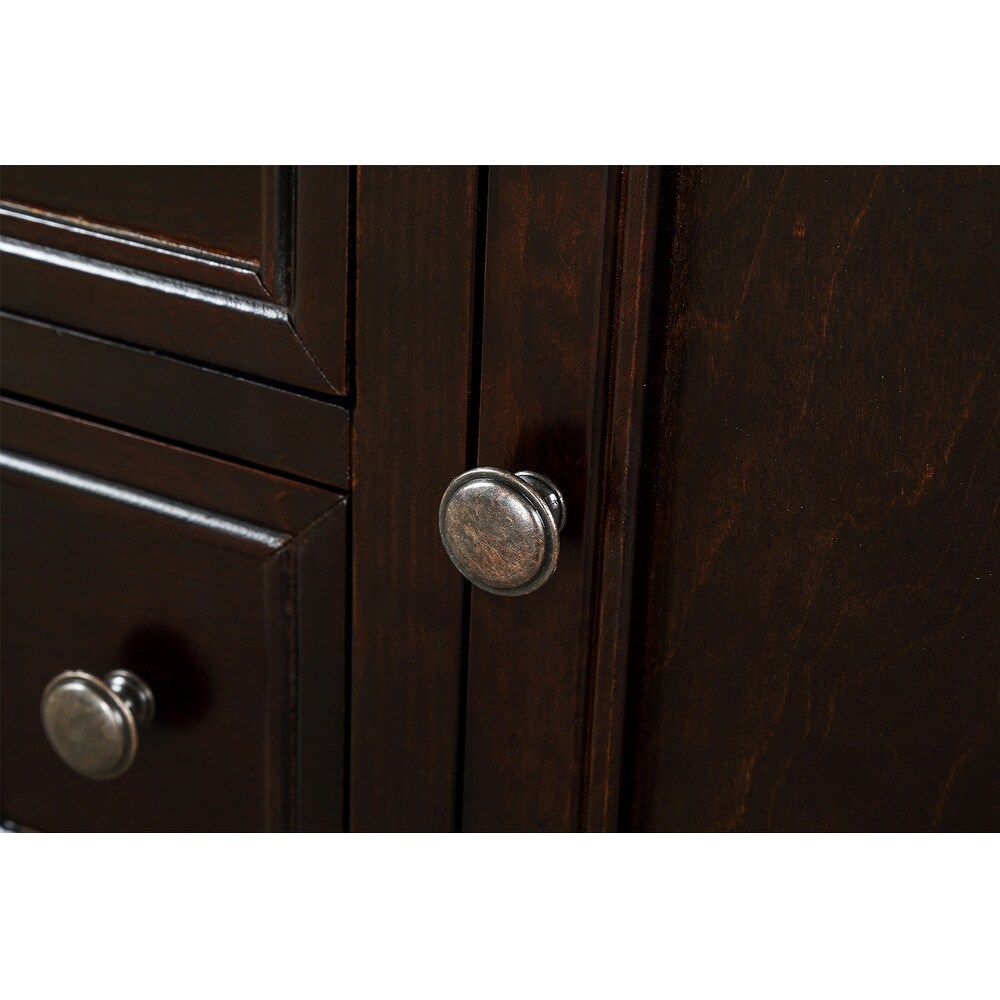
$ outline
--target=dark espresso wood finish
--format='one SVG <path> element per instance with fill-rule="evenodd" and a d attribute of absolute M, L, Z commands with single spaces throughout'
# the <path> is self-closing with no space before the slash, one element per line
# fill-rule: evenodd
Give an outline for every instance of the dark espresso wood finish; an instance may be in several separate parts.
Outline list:
<path fill-rule="evenodd" d="M 499 168 L 490 172 L 478 464 L 514 470 L 528 469 L 550 477 L 564 494 L 567 512 L 557 572 L 540 590 L 514 599 L 473 590 L 471 608 L 463 822 L 469 830 L 570 830 L 580 827 L 586 798 L 586 746 L 590 722 L 590 643 L 609 346 L 621 174 L 604 169 Z"/>
<path fill-rule="evenodd" d="M 256 168 L 251 173 L 235 168 L 118 168 L 129 180 L 118 183 L 116 170 L 106 176 L 101 168 L 5 169 L 2 180 L 2 303 L 8 311 L 321 393 L 340 395 L 348 393 L 348 283 L 350 172 L 347 168 Z"/>
<path fill-rule="evenodd" d="M 0 175 L 2 466 L 2 627 L 0 631 L 0 819 L 43 829 L 468 831 L 675 830 L 1000 830 L 999 620 L 1000 371 L 995 301 L 1000 284 L 1000 171 L 972 169 L 404 168 L 10 168 Z M 162 709 L 125 777 L 101 784 L 74 775 L 43 742 L 38 701 L 49 678 L 70 667 L 101 674 L 123 666 L 150 680 Z M 488 474 L 516 494 L 480 492 L 481 467 L 549 476 L 566 504 L 562 531 L 510 476 Z M 439 503 L 459 477 L 442 523 L 455 566 L 439 534 Z"/>
<path fill-rule="evenodd" d="M 267 299 L 269 294 L 263 283 L 261 262 L 202 252 L 131 233 L 111 230 L 77 219 L 55 216 L 8 201 L 1 201 L 0 206 L 0 230 L 5 238 L 36 246 L 43 246 L 81 256 L 231 292 L 257 299 Z"/>
<path fill-rule="evenodd" d="M 650 335 L 657 336 L 662 327 L 663 288 L 656 283 L 656 269 L 668 267 L 670 224 L 673 214 L 674 174 L 658 168 L 628 167 L 624 171 L 617 232 L 617 262 L 603 450 L 600 459 L 600 505 L 596 529 L 598 546 L 590 637 L 589 731 L 585 748 L 584 798 L 581 811 L 581 829 L 593 831 L 617 830 L 622 776 L 624 727 L 631 632 L 632 596 L 636 550 L 644 548 L 645 540 L 637 531 L 640 502 L 641 446 L 646 409 L 646 385 Z"/>
<path fill-rule="evenodd" d="M 5 167 L 0 178 L 0 222 L 4 237 L 105 262 L 287 305 L 293 190 L 296 174 L 290 168 L 268 167 L 235 168 Z"/>
<path fill-rule="evenodd" d="M 3 404 L 3 609 L 0 709 L 2 716 L 0 810 L 7 819 L 41 830 L 194 830 L 335 829 L 340 823 L 343 751 L 343 648 L 344 500 L 340 496 L 7 401 Z M 141 735 L 138 758 L 129 773 L 106 783 L 81 778 L 61 763 L 45 742 L 38 715 L 40 693 L 50 676 L 69 668 L 103 674 L 116 667 L 131 669 L 152 685 L 157 701 L 157 721 Z"/>
<path fill-rule="evenodd" d="M 0 318 L 0 384 L 4 391 L 179 443 L 227 455 L 338 488 L 349 487 L 349 412 L 338 405 L 221 373 L 142 350 L 3 314 Z"/>
<path fill-rule="evenodd" d="M 295 168 L 295 243 L 292 273 L 293 289 L 292 320 L 303 347 L 335 391 L 342 393 L 350 388 L 349 306 L 348 302 L 350 243 L 352 235 L 349 231 L 350 203 L 354 195 L 349 182 L 349 170 L 343 167 L 314 166 Z"/>
<path fill-rule="evenodd" d="M 644 588 L 630 706 L 629 798 L 622 813 L 635 829 L 740 830 L 993 830 L 1000 828 L 1000 715 L 997 704 L 997 624 L 1000 619 L 997 510 L 1000 493 L 1000 376 L 996 311 L 1000 225 L 1000 175 L 996 170 L 852 169 L 683 171 L 672 279 L 670 336 L 660 361 L 659 414 L 646 445 Z"/>
<path fill-rule="evenodd" d="M 359 175 L 357 357 L 357 406 L 354 425 L 353 488 L 353 592 L 350 825 L 355 830 L 451 830 L 455 823 L 463 646 L 463 579 L 449 562 L 437 533 L 437 510 L 445 485 L 468 466 L 467 431 L 472 374 L 478 180 L 476 169 L 362 169 Z"/>

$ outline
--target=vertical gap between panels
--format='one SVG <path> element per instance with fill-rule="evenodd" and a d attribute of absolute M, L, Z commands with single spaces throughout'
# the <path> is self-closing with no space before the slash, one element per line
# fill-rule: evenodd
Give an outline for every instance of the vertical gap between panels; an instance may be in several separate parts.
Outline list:
<path fill-rule="evenodd" d="M 353 518 L 354 504 L 349 496 L 345 529 L 345 562 L 344 657 L 342 775 L 342 827 L 345 832 L 350 830 L 352 684 L 353 658 L 353 596 L 354 574 L 353 551 Z M 347 338 L 348 382 L 351 409 L 356 398 L 355 336 L 357 301 L 357 259 L 359 168 L 355 166 L 349 169 L 347 280 L 345 330 Z M 354 433 L 349 434 L 349 459 L 353 490 L 354 450 Z"/>
<path fill-rule="evenodd" d="M 489 172 L 488 167 L 479 167 L 476 188 L 475 252 L 474 258 L 470 355 L 469 362 L 467 424 L 465 468 L 470 469 L 477 465 L 480 409 L 480 390 L 482 374 L 482 348 L 484 317 L 486 248 Z M 472 585 L 464 581 L 457 744 L 454 829 L 460 833 L 463 828 L 465 752 L 466 744 L 468 679 L 470 663 Z"/>
<path fill-rule="evenodd" d="M 679 302 L 686 279 L 679 236 L 682 186 L 678 168 L 662 167 L 656 238 L 653 253 L 653 275 L 649 319 L 651 333 L 643 402 L 642 455 L 658 455 L 656 463 L 640 464 L 638 480 L 635 535 L 638 540 L 651 537 L 650 524 L 655 505 L 672 500 L 654 497 L 659 462 L 673 462 L 672 436 L 680 381 L 680 346 L 672 337 Z M 618 807 L 618 829 L 627 833 L 635 828 L 634 799 L 637 793 L 635 769 L 642 724 L 640 709 L 644 677 L 643 643 L 647 631 L 650 570 L 637 546 L 632 572 L 632 598 L 630 610 L 622 749 L 621 784 Z"/>
<path fill-rule="evenodd" d="M 345 323 L 347 384 L 346 389 L 349 400 L 353 403 L 355 396 L 354 376 L 355 372 L 355 335 L 357 292 L 357 256 L 358 166 L 349 167 L 347 233 L 347 261 L 346 310 Z"/>
<path fill-rule="evenodd" d="M 600 529 L 606 506 L 605 478 L 607 469 L 610 412 L 618 337 L 617 323 L 620 300 L 621 265 L 620 254 L 629 173 L 625 167 L 612 170 L 608 180 L 607 203 L 609 207 L 605 233 L 605 250 L 601 314 L 603 351 L 598 361 L 598 374 L 593 402 L 595 435 L 588 458 L 589 468 L 596 470 L 594 494 L 596 513 L 594 524 Z M 586 592 L 588 596 L 586 624 L 587 641 L 586 662 L 583 679 L 585 685 L 579 746 L 581 762 L 577 820 L 577 830 L 586 830 L 592 774 L 591 766 L 596 690 L 596 635 L 604 553 L 604 530 L 595 530 L 598 541 L 591 556 Z"/>

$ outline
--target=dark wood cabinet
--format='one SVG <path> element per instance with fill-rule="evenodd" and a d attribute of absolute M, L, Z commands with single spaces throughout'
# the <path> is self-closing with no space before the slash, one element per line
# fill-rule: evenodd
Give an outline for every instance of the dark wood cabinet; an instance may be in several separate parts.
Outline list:
<path fill-rule="evenodd" d="M 1000 826 L 998 507 L 1000 500 L 998 337 L 992 306 L 997 288 L 1000 173 L 988 170 L 552 168 L 16 168 L 0 173 L 3 508 L 0 812 L 11 823 L 43 830 L 984 830 Z M 451 479 L 476 466 L 538 472 L 559 486 L 567 512 L 555 575 L 538 590 L 512 598 L 473 588 L 451 563 L 439 538 L 438 505 Z M 108 782 L 75 775 L 47 745 L 38 706 L 48 680 L 65 669 L 101 675 L 120 667 L 147 679 L 158 709 L 128 772 Z"/>

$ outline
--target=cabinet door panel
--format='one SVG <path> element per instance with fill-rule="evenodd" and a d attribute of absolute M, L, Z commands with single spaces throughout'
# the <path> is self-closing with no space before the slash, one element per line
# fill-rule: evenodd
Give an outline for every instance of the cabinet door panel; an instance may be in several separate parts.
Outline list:
<path fill-rule="evenodd" d="M 568 512 L 555 576 L 536 592 L 512 598 L 472 589 L 469 629 L 468 691 L 464 784 L 464 826 L 472 830 L 550 830 L 605 829 L 615 823 L 625 650 L 606 640 L 609 631 L 627 631 L 629 533 L 620 523 L 633 499 L 635 461 L 621 426 L 638 431 L 633 386 L 640 384 L 645 340 L 640 319 L 629 320 L 626 304 L 643 296 L 638 276 L 651 244 L 650 214 L 655 205 L 656 172 L 600 168 L 499 168 L 490 170 L 477 465 L 538 472 L 553 479 L 565 496 Z M 608 413 L 613 414 L 619 430 L 608 427 Z"/>

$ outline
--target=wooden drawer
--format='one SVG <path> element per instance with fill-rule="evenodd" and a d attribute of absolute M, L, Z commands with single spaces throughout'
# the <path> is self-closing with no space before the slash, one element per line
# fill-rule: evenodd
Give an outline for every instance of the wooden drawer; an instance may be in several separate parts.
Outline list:
<path fill-rule="evenodd" d="M 345 497 L 19 404 L 3 402 L 2 595 L 4 610 L 0 680 L 2 731 L 0 812 L 7 819 L 41 830 L 161 831 L 299 829 L 336 829 L 342 823 Z M 47 743 L 40 721 L 39 702 L 48 680 L 63 670 L 84 670 L 99 677 L 119 667 L 132 671 L 152 687 L 158 708 L 152 725 L 140 734 L 137 758 L 125 775 L 105 782 L 80 777 L 59 759 Z"/>
<path fill-rule="evenodd" d="M 0 212 L 4 277 L 2 300 L 4 310 L 320 393 L 343 396 L 348 390 L 347 326 L 350 171 L 345 167 L 253 167 L 117 168 L 5 167 Z"/>

